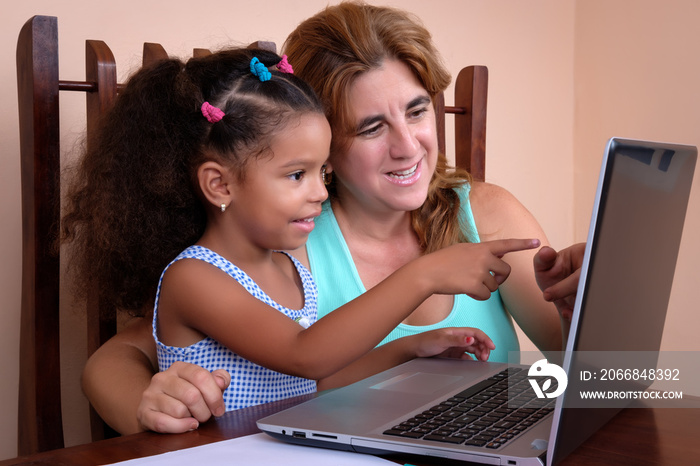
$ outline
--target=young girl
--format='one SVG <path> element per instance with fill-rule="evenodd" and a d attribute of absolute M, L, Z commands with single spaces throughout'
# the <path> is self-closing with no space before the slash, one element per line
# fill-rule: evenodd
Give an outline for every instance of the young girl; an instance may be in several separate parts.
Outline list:
<path fill-rule="evenodd" d="M 485 300 L 509 274 L 509 266 L 500 258 L 508 252 L 537 247 L 537 240 L 505 240 L 489 243 L 455 245 L 410 262 L 366 293 L 316 322 L 316 287 L 308 271 L 285 251 L 303 246 L 327 195 L 324 182 L 332 133 L 319 101 L 310 87 L 293 75 L 287 60 L 264 50 L 236 49 L 182 62 L 172 58 L 133 75 L 83 160 L 77 183 L 70 193 L 70 210 L 64 221 L 64 238 L 76 240 L 84 283 L 101 283 L 119 307 L 139 311 L 156 295 L 152 327 L 161 371 L 176 361 L 194 362 L 210 370 L 227 369 L 233 378 L 224 395 L 227 411 L 308 392 L 321 389 L 352 382 L 414 357 L 440 356 L 470 358 L 465 351 L 484 361 L 495 346 L 481 330 L 470 328 L 447 328 L 415 335 L 373 349 L 392 329 L 432 294 L 464 293 Z M 159 281 L 154 271 L 164 269 Z"/>

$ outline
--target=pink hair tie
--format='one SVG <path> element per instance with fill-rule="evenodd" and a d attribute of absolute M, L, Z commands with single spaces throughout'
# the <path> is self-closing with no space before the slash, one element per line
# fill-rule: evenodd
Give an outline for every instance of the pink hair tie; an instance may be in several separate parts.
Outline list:
<path fill-rule="evenodd" d="M 212 124 L 217 122 L 221 120 L 226 114 L 220 109 L 216 107 L 211 105 L 210 103 L 205 101 L 201 107 L 201 111 L 204 117 Z"/>
<path fill-rule="evenodd" d="M 279 71 L 284 73 L 293 74 L 294 72 L 292 67 L 291 64 L 289 64 L 287 55 L 283 55 L 281 60 L 276 66 L 278 70 Z"/>

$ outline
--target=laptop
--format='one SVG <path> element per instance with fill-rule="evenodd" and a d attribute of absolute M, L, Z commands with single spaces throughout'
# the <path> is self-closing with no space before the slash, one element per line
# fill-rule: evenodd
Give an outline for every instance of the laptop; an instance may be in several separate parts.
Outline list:
<path fill-rule="evenodd" d="M 555 465 L 628 404 L 592 405 L 595 409 L 583 409 L 577 396 L 577 375 L 594 373 L 600 362 L 576 355 L 597 354 L 632 354 L 645 355 L 644 367 L 654 367 L 659 350 L 697 156 L 694 146 L 612 138 L 608 141 L 600 175 L 566 352 L 546 356 L 531 365 L 429 358 L 416 359 L 350 385 L 327 392 L 304 403 L 259 420 L 257 426 L 271 436 L 291 443 L 383 455 L 411 455 L 484 464 L 524 465 Z M 636 389 L 644 390 L 649 383 L 635 379 Z"/>

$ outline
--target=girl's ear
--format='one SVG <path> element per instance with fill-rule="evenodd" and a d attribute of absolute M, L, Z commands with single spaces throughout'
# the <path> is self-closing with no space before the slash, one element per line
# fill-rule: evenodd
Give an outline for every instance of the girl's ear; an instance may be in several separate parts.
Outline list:
<path fill-rule="evenodd" d="M 200 166 L 197 171 L 198 180 L 200 188 L 205 198 L 214 206 L 218 208 L 222 205 L 229 206 L 233 201 L 233 197 L 234 191 L 232 183 L 232 175 L 230 171 L 217 162 L 211 161 L 207 161 Z"/>
<path fill-rule="evenodd" d="M 326 160 L 326 161 L 323 168 L 323 181 L 324 185 L 328 186 L 330 185 L 332 181 L 332 177 L 333 167 L 330 161 L 331 160 Z"/>

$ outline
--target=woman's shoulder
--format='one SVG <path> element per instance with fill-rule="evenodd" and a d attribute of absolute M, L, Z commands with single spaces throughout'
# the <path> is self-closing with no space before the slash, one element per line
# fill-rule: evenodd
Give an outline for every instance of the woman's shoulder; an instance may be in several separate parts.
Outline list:
<path fill-rule="evenodd" d="M 472 208 L 475 214 L 485 214 L 491 212 L 496 213 L 502 209 L 518 208 L 522 208 L 522 204 L 518 201 L 516 197 L 506 189 L 498 185 L 486 182 L 472 182 L 470 186 L 469 197 Z"/>
<path fill-rule="evenodd" d="M 493 239 L 502 235 L 509 236 L 527 226 L 534 221 L 530 213 L 520 201 L 508 190 L 498 185 L 486 182 L 472 182 L 469 198 L 472 211 L 482 240 Z M 484 232 L 490 233 L 484 237 Z"/>

